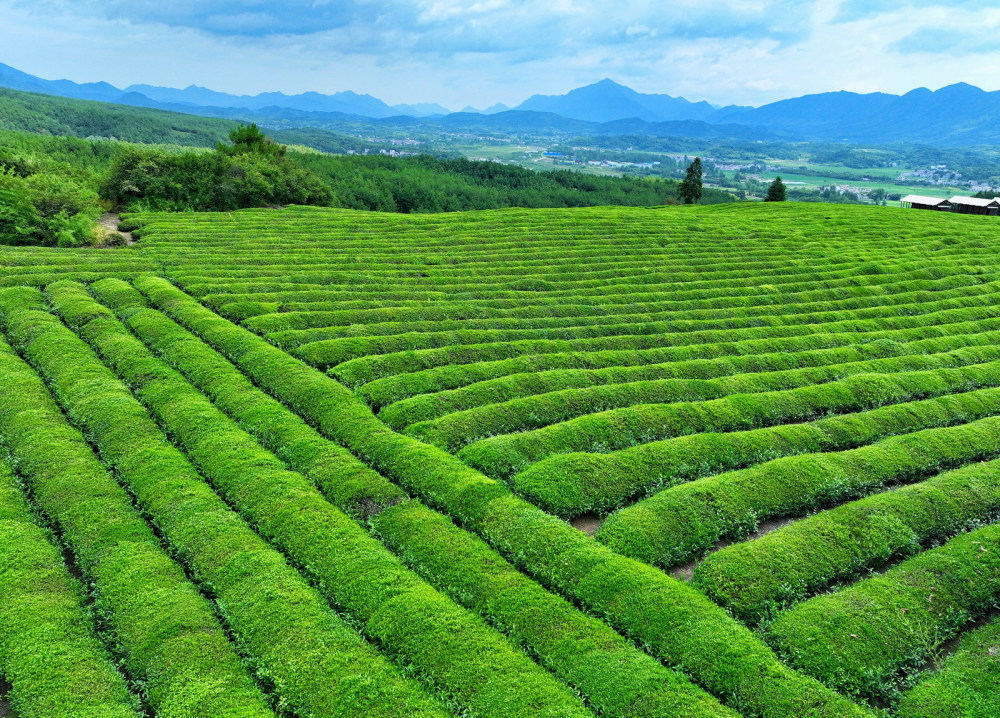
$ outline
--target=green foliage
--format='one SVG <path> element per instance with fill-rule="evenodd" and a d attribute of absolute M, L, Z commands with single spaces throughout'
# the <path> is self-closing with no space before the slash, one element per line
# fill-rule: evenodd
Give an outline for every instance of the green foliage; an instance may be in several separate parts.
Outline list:
<path fill-rule="evenodd" d="M 282 158 L 282 149 L 273 142 L 263 142 L 249 137 L 237 137 L 240 143 L 225 151 L 180 154 L 172 155 L 159 150 L 134 147 L 124 148 L 114 160 L 101 184 L 101 196 L 118 208 L 134 210 L 139 208 L 172 211 L 200 210 L 205 211 L 221 211 L 252 207 L 291 204 L 329 204 L 331 196 L 327 187 L 307 171 Z"/>
<path fill-rule="evenodd" d="M 232 629 L 261 672 L 282 687 L 282 700 L 305 714 L 354 716 L 363 715 L 379 716 L 396 711 L 428 718 L 439 718 L 445 712 L 360 637 L 355 630 L 328 609 L 326 602 L 284 558 L 264 541 L 215 493 L 181 451 L 175 448 L 124 384 L 87 350 L 86 345 L 66 331 L 65 359 L 72 360 L 76 373 L 65 377 L 66 383 L 84 381 L 89 387 L 88 394 L 71 407 L 157 526 L 200 581 L 211 587 Z M 119 327 L 105 308 L 95 302 L 81 285 L 65 281 L 48 287 L 55 308 L 73 325 L 111 352 L 129 351 Z M 351 687 L 373 679 L 377 682 L 360 696 Z M 122 289 L 106 280 L 97 284 L 107 293 Z M 282 601 L 272 601 L 273 594 L 282 596 Z"/>
<path fill-rule="evenodd" d="M 704 191 L 703 184 L 703 173 L 701 159 L 696 157 L 687 168 L 685 176 L 677 188 L 677 197 L 685 204 L 697 204 L 701 199 Z"/>
<path fill-rule="evenodd" d="M 663 204 L 664 197 L 676 197 L 677 183 L 671 180 L 649 180 L 595 176 L 566 170 L 537 172 L 511 165 L 463 159 L 437 159 L 427 155 L 403 158 L 368 156 L 333 157 L 317 155 L 303 155 L 298 160 L 330 183 L 338 206 L 345 208 L 406 213 L 444 212 L 515 207 L 577 207 L 607 205 L 646 206 Z M 734 201 L 732 195 L 716 190 L 706 194 L 706 200 L 713 203 Z"/>
<path fill-rule="evenodd" d="M 870 714 L 828 686 L 874 702 L 887 717 L 929 660 L 943 667 L 935 687 L 911 693 L 920 718 L 989 710 L 989 638 L 949 665 L 950 639 L 997 603 L 996 536 L 939 554 L 935 544 L 995 521 L 1000 512 L 996 460 L 1000 452 L 1000 269 L 989 219 L 858 207 L 758 203 L 710 207 L 507 209 L 462 214 L 372 213 L 299 206 L 227 213 L 132 215 L 142 247 L 108 251 L 0 247 L 1 283 L 41 286 L 69 329 L 45 312 L 40 293 L 23 287 L 0 292 L 3 307 L 16 307 L 18 341 L 166 547 L 215 601 L 230 636 L 282 711 L 304 713 L 437 711 L 535 715 L 540 702 L 560 712 L 629 716 L 668 714 L 826 717 Z M 42 406 L 18 372 L 0 372 L 0 385 L 33 407 Z M 124 609 L 104 603 L 99 630 L 114 639 Z M 381 692 L 337 690 L 363 673 L 376 676 Z M 24 151 L 10 173 L 24 175 L 43 155 Z M 351 622 L 341 634 L 325 602 Z M 36 506 L 47 504 L 33 482 L 25 496 Z M 354 654 L 354 634 L 367 638 L 369 648 Z M 386 657 L 423 684 L 399 676 Z"/>
<path fill-rule="evenodd" d="M 601 622 L 587 616 L 519 572 L 477 538 L 416 501 L 406 500 L 405 493 L 335 444 L 328 441 L 296 415 L 250 383 L 242 373 L 205 344 L 159 312 L 145 309 L 143 297 L 128 285 L 110 279 L 93 286 L 98 295 L 125 317 L 129 327 L 159 354 L 186 375 L 218 405 L 291 466 L 315 482 L 332 502 L 355 515 L 367 515 L 377 536 L 431 582 L 443 586 L 454 599 L 483 616 L 531 650 L 545 666 L 582 693 L 605 716 L 714 716 L 733 715 L 678 675 L 631 646 Z"/>
<path fill-rule="evenodd" d="M 996 689 L 1000 679 L 1000 620 L 994 619 L 989 624 L 965 634 L 954 653 L 939 663 L 937 672 L 928 675 L 901 699 L 897 715 L 901 718 L 939 718 L 943 716 L 961 716 L 965 718 L 990 718 L 1000 714 L 1000 693 Z"/>
<path fill-rule="evenodd" d="M 601 615 L 634 640 L 644 643 L 656 657 L 680 665 L 710 691 L 761 716 L 861 716 L 867 712 L 783 667 L 758 639 L 693 589 L 649 567 L 614 554 L 563 522 L 512 496 L 506 488 L 484 477 L 442 451 L 385 429 L 348 389 L 309 368 L 250 333 L 221 319 L 163 280 L 149 278 L 135 283 L 154 303 L 218 349 L 259 384 L 315 424 L 326 435 L 346 444 L 411 490 L 441 507 L 485 538 L 510 561 Z"/>
<path fill-rule="evenodd" d="M 51 96 L 0 88 L 0 129 L 60 136 L 71 136 L 80 138 L 115 139 L 126 142 L 171 144 L 198 147 L 210 147 L 223 140 L 236 123 L 231 121 L 206 118 L 172 112 Z"/>
<path fill-rule="evenodd" d="M 992 458 L 1000 453 L 1000 421 L 995 416 L 998 392 L 993 390 L 983 403 L 978 393 L 947 396 L 938 402 L 950 408 L 954 415 L 964 418 L 978 405 L 981 418 L 966 424 L 928 429 L 882 439 L 870 445 L 839 452 L 803 454 L 770 460 L 738 471 L 717 474 L 666 489 L 611 515 L 601 528 L 598 539 L 618 552 L 651 563 L 670 567 L 704 553 L 725 537 L 743 537 L 753 532 L 761 521 L 791 514 L 800 514 L 881 489 L 890 484 L 914 480 L 966 462 Z M 938 407 L 932 405 L 915 408 L 935 415 L 940 413 Z"/>
<path fill-rule="evenodd" d="M 85 715 L 113 718 L 138 718 L 138 701 L 128 691 L 124 679 L 117 671 L 107 650 L 95 636 L 95 627 L 84 607 L 82 591 L 71 577 L 51 536 L 39 526 L 7 462 L 0 455 L 0 596 L 0 672 L 13 684 L 9 699 L 17 715 L 26 718 L 74 718 Z M 8 349 L 0 342 L 0 353 Z"/>
<path fill-rule="evenodd" d="M 342 607 L 382 649 L 404 662 L 457 704 L 482 716 L 536 716 L 540 711 L 568 717 L 590 715 L 576 696 L 476 617 L 460 607 L 404 567 L 398 559 L 354 521 L 327 502 L 304 476 L 287 470 L 285 463 L 262 447 L 183 378 L 155 357 L 100 305 L 93 301 L 64 308 L 67 318 L 131 386 L 145 406 L 175 436 L 212 485 L 266 540 L 278 547 L 314 579 L 327 599 Z"/>
<path fill-rule="evenodd" d="M 228 137 L 231 144 L 219 143 L 216 147 L 217 152 L 231 156 L 260 155 L 276 159 L 285 157 L 287 151 L 286 147 L 278 143 L 263 133 L 255 123 L 247 125 L 241 125 L 230 132 Z"/>
<path fill-rule="evenodd" d="M 876 568 L 891 559 L 917 553 L 927 544 L 989 521 L 1000 512 L 1000 461 L 971 464 L 928 479 L 824 511 L 747 542 L 735 544 L 710 555 L 694 569 L 694 585 L 742 619 L 757 622 L 774 617 L 779 610 L 835 581 L 844 581 L 865 570 Z"/>
<path fill-rule="evenodd" d="M 1000 600 L 1000 524 L 992 524 L 952 539 L 944 545 L 907 560 L 883 574 L 874 576 L 836 593 L 815 597 L 781 614 L 769 628 L 769 640 L 788 656 L 790 662 L 835 688 L 846 693 L 890 700 L 897 698 L 897 688 L 892 679 L 898 671 L 917 669 L 955 632 L 977 616 L 985 613 Z"/>
<path fill-rule="evenodd" d="M 250 718 L 274 718 L 264 697 L 252 681 L 209 604 L 176 563 L 168 557 L 154 534 L 135 509 L 126 493 L 106 471 L 81 434 L 69 424 L 37 374 L 5 345 L 0 343 L 0 375 L 18 389 L 0 394 L 0 432 L 39 505 L 59 528 L 87 579 L 95 584 L 98 612 L 107 618 L 132 679 L 141 683 L 147 703 L 164 716 L 216 716 L 225 714 Z M 86 369 L 67 359 L 65 339 L 68 331 L 54 316 L 33 309 L 39 301 L 27 294 L 0 294 L 0 308 L 8 333 L 25 353 L 48 373 L 65 377 L 87 373 Z M 57 380 L 53 381 L 69 406 L 91 391 L 79 383 L 71 387 Z"/>
<path fill-rule="evenodd" d="M 843 437 L 821 433 L 835 414 L 857 412 L 899 402 L 912 402 L 934 395 L 1000 384 L 995 363 L 937 372 L 915 371 L 935 367 L 961 367 L 1000 358 L 990 346 L 937 355 L 915 355 L 805 369 L 744 374 L 713 380 L 661 380 L 545 394 L 446 415 L 440 419 L 414 424 L 407 432 L 452 449 L 481 433 L 483 425 L 496 413 L 497 436 L 475 442 L 462 449 L 459 456 L 489 475 L 507 479 L 524 466 L 529 468 L 512 480 L 545 507 L 562 515 L 609 508 L 637 493 L 681 478 L 671 469 L 684 461 L 672 453 L 700 442 L 723 441 L 710 433 L 750 431 L 761 427 L 818 420 L 820 430 L 807 445 L 844 444 Z M 704 446 L 703 469 L 723 467 Z M 595 503 L 578 504 L 583 487 Z M 601 452 L 600 457 L 567 452 Z M 690 442 L 675 441 L 676 437 L 694 436 Z M 544 477 L 565 477 L 566 484 L 548 479 Z M 732 458 L 749 456 L 733 449 Z M 552 503 L 559 491 L 565 491 L 562 499 Z M 533 429 L 533 423 L 551 425 Z M 630 494 L 620 494 L 628 486 Z"/>
<path fill-rule="evenodd" d="M 769 202 L 782 202 L 787 200 L 787 190 L 779 175 L 773 181 L 768 188 L 764 201 Z"/>
<path fill-rule="evenodd" d="M 0 244 L 78 247 L 90 242 L 92 224 L 102 211 L 96 194 L 67 177 L 42 172 L 20 176 L 12 169 L 0 172 Z"/>

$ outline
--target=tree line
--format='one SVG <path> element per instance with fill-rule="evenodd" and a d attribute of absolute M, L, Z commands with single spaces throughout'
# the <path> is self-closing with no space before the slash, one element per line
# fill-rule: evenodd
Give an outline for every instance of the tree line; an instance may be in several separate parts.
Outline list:
<path fill-rule="evenodd" d="M 426 155 L 398 158 L 374 155 L 333 155 L 292 151 L 267 136 L 255 125 L 237 127 L 212 150 L 177 146 L 136 145 L 110 141 L 32 135 L 0 131 L 0 243 L 77 246 L 95 242 L 94 221 L 104 211 L 226 211 L 244 208 L 304 204 L 374 211 L 412 213 L 442 212 L 519 207 L 648 206 L 683 202 L 680 184 L 674 180 L 595 176 L 573 171 L 535 171 L 494 162 L 438 158 Z M 732 194 L 704 188 L 696 201 L 715 203 L 734 201 Z"/>

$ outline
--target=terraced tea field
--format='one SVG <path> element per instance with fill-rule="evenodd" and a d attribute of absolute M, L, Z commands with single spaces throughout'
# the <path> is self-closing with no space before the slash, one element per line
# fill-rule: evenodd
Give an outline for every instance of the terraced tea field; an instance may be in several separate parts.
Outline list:
<path fill-rule="evenodd" d="M 1000 716 L 1000 229 L 994 219 L 868 207 L 776 204 L 654 209 L 513 210 L 447 215 L 382 215 L 305 208 L 135 217 L 141 239 L 134 248 L 96 251 L 0 249 L 0 706 L 19 718 L 362 716 L 788 718 L 816 717 L 983 718 Z"/>

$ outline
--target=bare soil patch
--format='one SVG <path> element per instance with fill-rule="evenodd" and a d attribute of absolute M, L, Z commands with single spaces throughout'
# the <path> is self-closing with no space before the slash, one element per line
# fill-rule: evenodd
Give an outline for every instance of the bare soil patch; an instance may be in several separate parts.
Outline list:
<path fill-rule="evenodd" d="M 118 235 L 123 239 L 126 246 L 131 246 L 135 244 L 135 240 L 131 232 L 123 232 L 118 230 L 119 220 L 119 215 L 115 213 L 106 213 L 99 218 L 99 223 L 110 233 Z"/>
<path fill-rule="evenodd" d="M 714 553 L 735 543 L 740 543 L 758 538 L 788 525 L 796 521 L 798 517 L 784 517 L 762 521 L 755 532 L 741 539 L 722 539 L 707 553 Z M 701 558 L 670 568 L 668 573 L 675 578 L 686 581 L 692 578 L 694 569 Z"/>
<path fill-rule="evenodd" d="M 591 536 L 595 535 L 603 522 L 604 518 L 595 513 L 587 513 L 576 517 L 570 521 L 571 525 L 575 528 Z"/>
<path fill-rule="evenodd" d="M 9 694 L 12 686 L 2 678 L 0 678 L 0 718 L 4 718 L 13 717 L 12 709 L 9 700 Z"/>
<path fill-rule="evenodd" d="M 83 576 L 74 556 L 68 547 L 63 547 L 61 551 L 66 567 L 70 574 L 75 578 L 79 580 L 83 580 Z"/>

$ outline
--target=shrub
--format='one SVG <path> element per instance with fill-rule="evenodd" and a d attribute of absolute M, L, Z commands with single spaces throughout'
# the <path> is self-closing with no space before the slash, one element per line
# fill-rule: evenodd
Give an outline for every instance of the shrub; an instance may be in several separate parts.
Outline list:
<path fill-rule="evenodd" d="M 0 455 L 0 596 L 0 669 L 12 685 L 10 701 L 17 714 L 26 718 L 72 718 L 89 715 L 111 718 L 139 718 L 138 701 L 128 692 L 125 681 L 116 669 L 108 652 L 94 634 L 95 627 L 84 607 L 82 592 L 68 572 L 58 548 L 36 522 L 18 484 L 4 459 Z M 0 353 L 7 349 L 0 342 Z"/>
<path fill-rule="evenodd" d="M 264 340 L 218 317 L 163 280 L 148 278 L 135 283 L 158 306 L 224 354 L 256 382 L 310 420 L 327 436 L 343 442 L 381 471 L 396 477 L 404 486 L 444 509 L 482 536 L 512 563 L 597 613 L 634 640 L 645 644 L 655 656 L 673 665 L 682 665 L 695 680 L 725 701 L 768 718 L 783 716 L 862 716 L 868 712 L 784 667 L 751 632 L 738 624 L 698 592 L 652 568 L 612 553 L 565 523 L 512 496 L 505 487 L 472 470 L 443 451 L 387 430 L 349 390 L 268 344 Z"/>
<path fill-rule="evenodd" d="M 1000 600 L 1000 524 L 993 524 L 955 538 L 940 547 L 907 560 L 882 575 L 872 577 L 833 594 L 815 597 L 781 614 L 769 628 L 769 640 L 788 656 L 790 662 L 832 687 L 849 694 L 892 700 L 896 696 L 895 673 L 920 667 L 934 650 L 973 618 L 986 612 Z"/>

